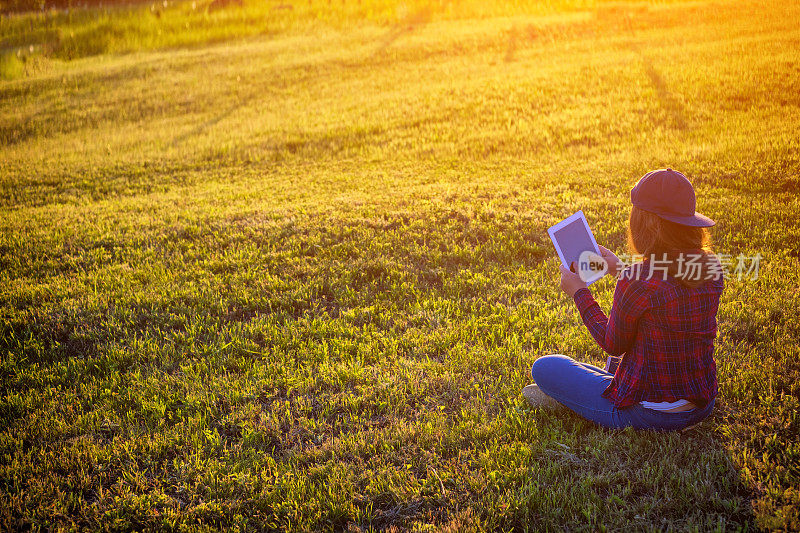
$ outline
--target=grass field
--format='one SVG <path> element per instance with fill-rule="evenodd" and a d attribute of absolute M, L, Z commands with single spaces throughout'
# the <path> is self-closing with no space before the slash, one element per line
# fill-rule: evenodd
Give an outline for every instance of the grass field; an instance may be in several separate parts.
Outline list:
<path fill-rule="evenodd" d="M 333 4 L 323 11 L 292 9 L 291 20 L 272 33 L 217 26 L 217 33 L 173 33 L 159 41 L 135 40 L 150 6 L 64 15 L 19 15 L 1 20 L 5 80 L 0 86 L 0 529 L 329 530 L 713 530 L 800 530 L 800 216 L 800 3 L 746 1 L 585 4 L 496 4 L 488 12 L 443 3 L 374 15 Z M 602 430 L 568 413 L 529 408 L 518 391 L 530 381 L 529 366 L 540 354 L 563 353 L 597 363 L 605 360 L 557 283 L 557 261 L 544 229 L 583 208 L 600 243 L 623 253 L 629 189 L 644 172 L 666 165 L 686 172 L 698 191 L 700 211 L 716 219 L 715 248 L 724 255 L 762 255 L 758 278 L 729 279 L 720 308 L 717 349 L 720 395 L 713 415 L 696 429 L 677 434 Z M 64 52 L 51 37 L 93 17 L 112 21 L 86 32 L 85 43 L 116 25 L 119 45 Z M 592 286 L 603 307 L 611 305 L 612 279 Z M 158 20 L 181 16 L 191 4 L 179 4 Z M 221 10 L 232 21 L 257 8 Z"/>

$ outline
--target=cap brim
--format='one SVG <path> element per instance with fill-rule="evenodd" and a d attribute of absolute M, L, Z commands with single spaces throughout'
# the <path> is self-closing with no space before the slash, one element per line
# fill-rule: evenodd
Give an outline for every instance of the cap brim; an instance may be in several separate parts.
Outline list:
<path fill-rule="evenodd" d="M 697 227 L 709 227 L 713 226 L 717 223 L 708 217 L 697 212 L 691 216 L 679 216 L 668 214 L 655 213 L 660 217 L 669 221 L 688 226 Z"/>

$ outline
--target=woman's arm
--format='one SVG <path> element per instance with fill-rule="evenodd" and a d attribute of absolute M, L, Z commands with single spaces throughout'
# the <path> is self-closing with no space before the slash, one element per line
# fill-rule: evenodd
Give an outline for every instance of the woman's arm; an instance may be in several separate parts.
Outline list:
<path fill-rule="evenodd" d="M 619 279 L 615 291 L 611 312 L 607 317 L 595 300 L 587 287 L 580 288 L 574 293 L 573 298 L 580 313 L 583 321 L 590 333 L 603 350 L 611 355 L 618 356 L 627 352 L 634 342 L 639 319 L 648 306 L 648 296 L 640 289 L 638 285 L 623 277 Z"/>

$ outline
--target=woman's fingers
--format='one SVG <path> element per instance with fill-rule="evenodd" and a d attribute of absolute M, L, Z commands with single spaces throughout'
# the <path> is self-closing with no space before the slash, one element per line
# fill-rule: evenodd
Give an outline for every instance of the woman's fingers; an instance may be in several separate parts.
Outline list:
<path fill-rule="evenodd" d="M 578 276 L 575 262 L 571 263 L 570 268 L 564 267 L 563 265 L 559 265 L 560 273 L 561 271 L 562 276 Z"/>
<path fill-rule="evenodd" d="M 582 287 L 586 287 L 586 285 L 578 274 L 563 265 L 559 265 L 559 269 L 561 274 L 560 279 L 560 285 L 562 290 L 570 296 L 573 296 L 578 289 Z"/>

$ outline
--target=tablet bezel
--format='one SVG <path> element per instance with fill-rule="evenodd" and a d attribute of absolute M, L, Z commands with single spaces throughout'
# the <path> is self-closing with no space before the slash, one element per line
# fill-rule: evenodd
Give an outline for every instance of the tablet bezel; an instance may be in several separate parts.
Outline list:
<path fill-rule="evenodd" d="M 567 218 L 548 228 L 548 233 L 562 263 L 566 268 L 571 268 L 566 263 L 563 252 L 555 236 L 555 232 L 564 227 L 578 220 L 582 221 L 585 229 L 589 236 L 590 240 L 594 247 L 594 250 L 597 254 L 602 256 L 594 236 L 588 224 L 588 221 L 581 209 L 574 214 Z M 597 276 L 584 280 L 587 286 L 592 284 L 603 277 L 606 273 L 598 273 Z"/>

